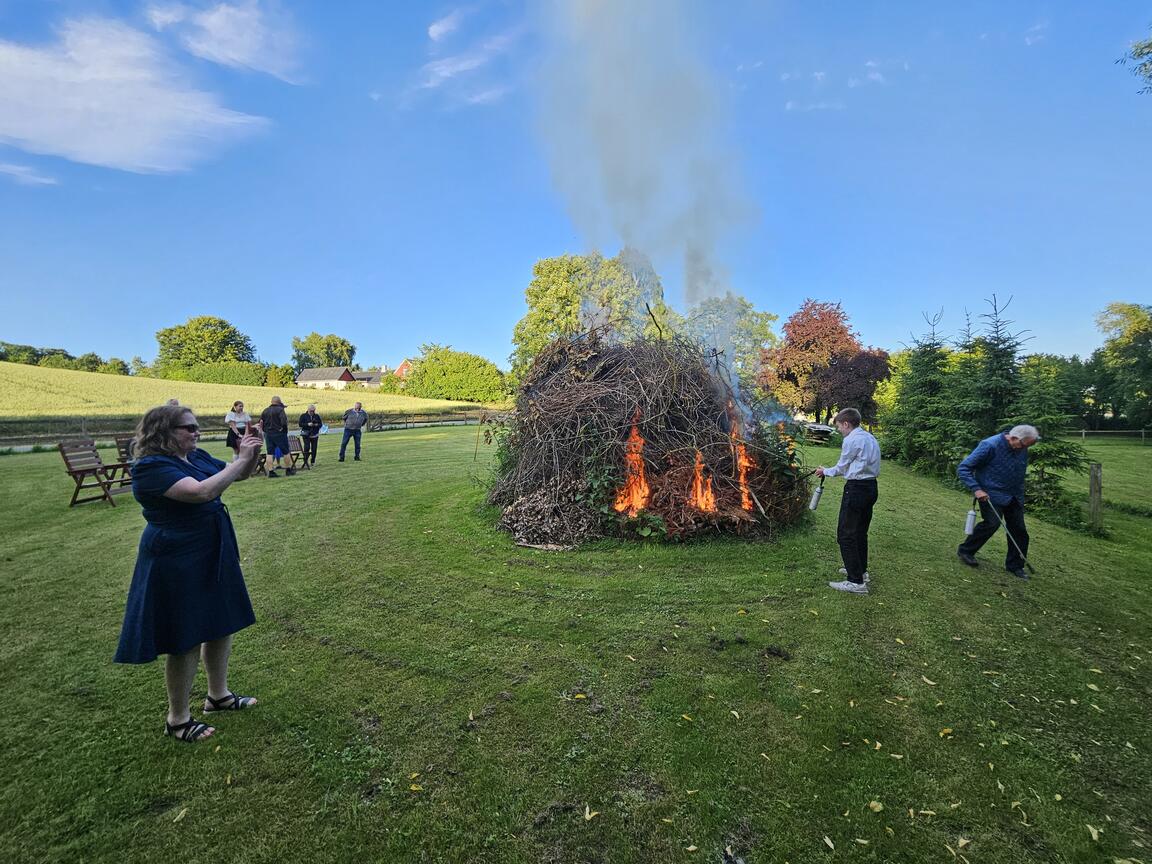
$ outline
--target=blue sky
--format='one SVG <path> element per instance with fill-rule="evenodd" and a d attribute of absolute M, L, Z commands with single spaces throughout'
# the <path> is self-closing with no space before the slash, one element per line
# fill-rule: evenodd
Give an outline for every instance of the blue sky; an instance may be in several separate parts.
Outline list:
<path fill-rule="evenodd" d="M 0 0 L 0 340 L 126 357 L 156 355 L 155 330 L 201 314 L 221 315 L 252 337 L 262 360 L 285 362 L 293 336 L 334 332 L 354 342 L 361 364 L 396 363 L 430 341 L 482 354 L 504 366 L 535 260 L 597 247 L 613 255 L 625 234 L 647 247 L 675 305 L 683 305 L 686 208 L 711 208 L 703 225 L 715 289 L 731 288 L 783 320 L 807 297 L 841 302 L 865 342 L 895 350 L 923 329 L 922 313 L 944 309 L 943 331 L 951 334 L 993 294 L 1014 298 L 1008 315 L 1031 334 L 1028 350 L 1086 354 L 1101 343 L 1092 319 L 1110 301 L 1152 302 L 1147 206 L 1152 180 L 1152 99 L 1115 60 L 1152 29 L 1152 7 L 1143 3 L 980 2 L 960 4 L 556 0 L 551 4 L 482 0 L 462 5 L 341 1 Z M 586 182 L 606 175 L 599 146 L 632 148 L 620 184 Z M 617 186 L 633 186 L 633 171 L 657 184 L 648 208 L 614 199 Z"/>

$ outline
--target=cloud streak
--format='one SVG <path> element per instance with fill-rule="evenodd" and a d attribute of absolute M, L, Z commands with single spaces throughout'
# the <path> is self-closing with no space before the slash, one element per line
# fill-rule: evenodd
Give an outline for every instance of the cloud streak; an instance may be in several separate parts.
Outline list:
<path fill-rule="evenodd" d="M 437 42 L 441 41 L 458 29 L 464 17 L 464 9 L 455 9 L 454 11 L 430 24 L 427 30 L 428 36 L 433 42 Z"/>
<path fill-rule="evenodd" d="M 19 185 L 35 186 L 58 185 L 58 179 L 41 174 L 34 169 L 28 166 L 5 163 L 0 163 L 0 174 L 10 178 Z"/>
<path fill-rule="evenodd" d="M 0 40 L 0 142 L 34 153 L 60 156 L 72 161 L 141 173 L 165 173 L 185 170 L 218 149 L 262 130 L 268 121 L 222 107 L 215 94 L 199 90 L 183 81 L 155 38 L 119 22 L 97 18 L 67 21 L 60 27 L 57 42 L 38 47 Z"/>
<path fill-rule="evenodd" d="M 296 59 L 298 39 L 290 19 L 277 3 L 254 0 L 239 0 L 239 2 L 222 2 L 206 8 L 197 8 L 181 3 L 157 4 L 147 9 L 147 17 L 157 31 L 171 31 L 185 50 L 198 57 L 221 65 L 266 73 L 289 83 L 296 83 Z"/>

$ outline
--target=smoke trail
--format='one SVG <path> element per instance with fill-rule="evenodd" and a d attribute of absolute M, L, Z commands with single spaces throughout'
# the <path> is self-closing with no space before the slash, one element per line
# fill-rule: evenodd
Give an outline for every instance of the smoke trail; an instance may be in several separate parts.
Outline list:
<path fill-rule="evenodd" d="M 679 256 L 683 261 L 687 305 L 723 291 L 725 277 L 716 255 L 716 243 L 752 213 L 730 171 L 734 160 L 721 141 L 724 119 L 719 89 L 691 47 L 683 0 L 559 0 L 548 6 L 548 49 L 544 66 L 541 120 L 555 180 L 569 206 L 572 218 L 589 242 L 598 247 L 617 240 L 657 257 Z"/>

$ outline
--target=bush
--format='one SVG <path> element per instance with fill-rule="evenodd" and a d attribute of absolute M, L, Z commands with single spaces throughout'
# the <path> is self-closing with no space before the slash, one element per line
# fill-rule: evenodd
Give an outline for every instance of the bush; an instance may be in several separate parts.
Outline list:
<path fill-rule="evenodd" d="M 293 367 L 287 364 L 276 365 L 270 364 L 265 367 L 264 386 L 277 388 L 292 387 L 295 385 L 295 373 Z"/>
<path fill-rule="evenodd" d="M 242 386 L 262 386 L 266 377 L 266 370 L 263 364 L 237 361 L 196 363 L 183 370 L 187 377 L 182 380 Z"/>
<path fill-rule="evenodd" d="M 453 350 L 449 347 L 431 345 L 422 347 L 422 355 L 405 381 L 404 392 L 410 396 L 480 402 L 491 402 L 502 398 L 507 394 L 503 373 L 490 361 L 477 355 Z"/>
<path fill-rule="evenodd" d="M 405 388 L 405 380 L 392 372 L 383 375 L 377 392 L 384 394 L 398 394 L 404 392 Z"/>

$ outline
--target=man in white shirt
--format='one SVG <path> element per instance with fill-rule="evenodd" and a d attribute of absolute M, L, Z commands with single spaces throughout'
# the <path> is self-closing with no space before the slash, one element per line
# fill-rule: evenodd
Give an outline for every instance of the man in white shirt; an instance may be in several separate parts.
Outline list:
<path fill-rule="evenodd" d="M 849 593 L 868 594 L 868 531 L 878 494 L 877 479 L 880 468 L 880 451 L 876 438 L 860 427 L 861 415 L 857 409 L 847 408 L 840 411 L 833 419 L 834 424 L 843 437 L 842 452 L 837 464 L 832 468 L 817 467 L 815 474 L 821 477 L 843 476 L 846 481 L 839 514 L 837 537 L 844 565 L 840 572 L 847 577 L 844 581 L 832 581 L 828 583 L 831 588 Z"/>

